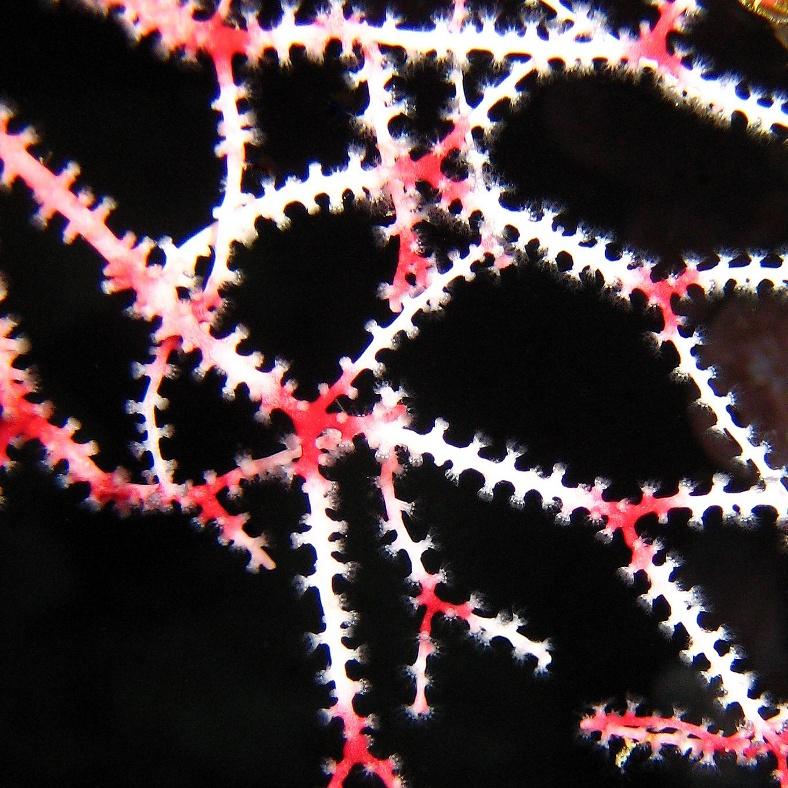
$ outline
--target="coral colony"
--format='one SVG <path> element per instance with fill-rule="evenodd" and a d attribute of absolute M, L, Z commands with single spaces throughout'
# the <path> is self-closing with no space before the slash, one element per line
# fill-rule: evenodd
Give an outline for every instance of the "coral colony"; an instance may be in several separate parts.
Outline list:
<path fill-rule="evenodd" d="M 693 0 L 658 1 L 642 24 L 616 30 L 603 12 L 549 0 L 507 12 L 456 1 L 421 22 L 335 3 L 313 9 L 282 8 L 260 14 L 251 3 L 184 4 L 177 0 L 82 0 L 45 13 L 104 15 L 141 46 L 152 40 L 175 71 L 209 70 L 215 82 L 216 156 L 224 172 L 210 221 L 181 238 L 154 241 L 114 229 L 112 199 L 94 197 L 76 163 L 56 167 L 25 116 L 24 91 L 0 115 L 2 185 L 33 197 L 38 225 L 62 228 L 63 243 L 89 246 L 101 262 L 100 287 L 110 300 L 122 294 L 128 317 L 147 331 L 147 351 L 132 364 L 140 395 L 127 404 L 128 419 L 138 427 L 137 465 L 106 467 L 99 439 L 64 414 L 28 360 L 36 349 L 26 336 L 24 315 L 2 318 L 0 393 L 4 492 L 11 497 L 27 444 L 65 489 L 85 490 L 80 506 L 131 517 L 185 513 L 263 576 L 282 571 L 293 551 L 309 557 L 294 585 L 317 610 L 307 646 L 325 701 L 322 713 L 337 742 L 321 767 L 325 784 L 420 785 L 420 771 L 393 744 L 392 724 L 427 732 L 441 721 L 441 675 L 461 631 L 478 654 L 493 654 L 545 693 L 562 671 L 562 637 L 530 621 L 539 600 L 493 604 L 486 588 L 453 589 L 451 539 L 430 533 L 441 508 L 420 497 L 419 474 L 441 473 L 453 482 L 438 494 L 449 499 L 475 480 L 474 507 L 492 507 L 526 533 L 533 521 L 548 518 L 557 540 L 576 530 L 590 537 L 588 562 L 600 551 L 614 551 L 633 599 L 639 597 L 654 630 L 665 635 L 712 700 L 699 710 L 633 696 L 576 698 L 573 743 L 616 785 L 621 770 L 645 769 L 661 783 L 676 765 L 713 783 L 722 770 L 788 787 L 788 708 L 756 676 L 731 627 L 714 618 L 714 604 L 688 576 L 669 536 L 717 519 L 724 534 L 755 529 L 780 536 L 788 503 L 779 375 L 785 329 L 781 240 L 765 251 L 757 238 L 748 249 L 665 261 L 629 250 L 627 242 L 560 221 L 559 208 L 511 200 L 494 151 L 519 103 L 555 73 L 624 84 L 648 80 L 653 97 L 721 135 L 733 133 L 782 157 L 787 98 L 705 67 L 684 35 L 707 11 Z M 521 435 L 464 438 L 437 414 L 420 414 L 406 376 L 391 372 L 425 331 L 439 331 L 459 300 L 472 312 L 475 291 L 528 287 L 529 270 L 560 292 L 592 294 L 600 309 L 645 315 L 651 335 L 637 337 L 655 364 L 671 357 L 670 383 L 692 388 L 699 439 L 717 447 L 715 466 L 705 478 L 641 482 L 635 490 L 573 472 L 571 457 L 540 462 Z M 290 359 L 264 355 L 232 310 L 256 272 L 236 262 L 265 234 L 282 238 L 320 216 L 365 216 L 391 274 L 378 284 L 379 318 L 365 323 L 366 340 L 312 391 L 300 387 Z M 356 141 L 339 164 L 292 167 L 278 160 L 253 108 L 255 66 L 287 70 L 296 58 L 322 68 L 331 55 L 345 86 L 363 96 L 357 104 L 334 102 L 351 119 Z M 369 707 L 376 644 L 364 644 L 366 608 L 353 593 L 365 569 L 352 554 L 355 524 L 343 500 L 363 488 L 379 522 L 377 558 L 401 570 L 402 612 L 412 629 L 404 647 L 396 714 Z M 168 414 L 168 386 L 194 372 L 201 381 L 221 379 L 224 398 L 251 403 L 253 425 L 276 425 L 275 445 L 239 453 L 232 468 L 206 467 L 188 479 L 171 448 L 179 427 Z M 292 543 L 265 530 L 266 519 L 277 517 L 253 492 L 276 487 L 301 497 L 303 517 L 291 524 Z M 432 127 L 419 127 L 414 85 L 428 73 L 442 91 Z M 752 350 L 750 368 L 770 406 L 748 408 L 744 384 L 720 382 Z M 704 301 L 738 306 L 712 328 L 694 315 L 691 305 Z M 760 313 L 765 324 L 740 355 L 728 349 Z M 546 737 L 551 716 L 531 706 L 533 738 Z M 785 191 L 765 202 L 781 221 Z M 10 305 L 19 276 L 8 271 L 4 284 Z M 528 785 L 529 774 L 520 774 L 490 784 Z M 527 377 L 537 381 L 546 368 L 536 360 Z M 261 160 L 267 173 L 255 181 L 249 173 Z M 370 458 L 348 474 L 353 456 Z M 390 600 L 372 600 L 389 617 Z M 561 784 L 587 784 L 579 773 Z M 446 749 L 466 748 L 460 738 Z"/>

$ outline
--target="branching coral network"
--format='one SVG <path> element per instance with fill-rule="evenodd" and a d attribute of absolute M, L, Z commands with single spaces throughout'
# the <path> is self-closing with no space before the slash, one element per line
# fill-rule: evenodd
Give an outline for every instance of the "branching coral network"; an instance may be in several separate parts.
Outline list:
<path fill-rule="evenodd" d="M 366 483 L 337 471 L 354 454 L 372 453 L 370 496 L 379 511 L 379 548 L 401 572 L 412 625 L 399 723 L 428 728 L 441 710 L 431 683 L 440 680 L 440 636 L 457 621 L 472 640 L 497 653 L 505 643 L 518 669 L 548 684 L 561 668 L 561 638 L 534 630 L 515 611 L 492 609 L 481 588 L 466 588 L 464 601 L 446 591 L 452 582 L 451 555 L 446 565 L 419 498 L 407 491 L 412 478 L 436 468 L 453 480 L 478 479 L 480 507 L 501 503 L 526 528 L 533 513 L 592 532 L 624 558 L 620 572 L 715 698 L 717 720 L 618 696 L 575 718 L 585 749 L 589 740 L 609 747 L 619 768 L 640 756 L 680 755 L 708 766 L 755 764 L 777 784 L 788 787 L 788 707 L 752 674 L 730 628 L 712 621 L 704 592 L 681 576 L 681 558 L 659 531 L 699 525 L 714 515 L 736 530 L 754 523 L 779 535 L 786 513 L 784 429 L 780 426 L 780 332 L 784 333 L 784 250 L 755 248 L 684 257 L 668 264 L 629 249 L 629 240 L 567 225 L 554 205 L 517 204 L 496 150 L 518 106 L 557 72 L 586 79 L 647 80 L 652 93 L 724 134 L 732 128 L 783 166 L 787 96 L 741 85 L 741 78 L 714 72 L 690 51 L 682 34 L 705 10 L 691 0 L 657 3 L 638 31 L 615 31 L 602 12 L 546 1 L 507 14 L 461 2 L 421 23 L 334 3 L 314 10 L 286 7 L 269 12 L 224 0 L 206 7 L 169 0 L 83 0 L 68 11 L 107 15 L 137 43 L 154 38 L 162 56 L 213 70 L 222 183 L 209 223 L 186 237 L 154 241 L 114 229 L 112 199 L 93 197 L 75 164 L 50 168 L 37 135 L 6 106 L 0 116 L 2 183 L 33 195 L 40 225 L 60 221 L 65 244 L 87 243 L 101 259 L 101 286 L 106 296 L 123 295 L 128 314 L 147 331 L 147 350 L 132 367 L 141 393 L 126 408 L 140 435 L 134 449 L 140 467 L 105 467 L 99 443 L 63 414 L 27 364 L 24 318 L 2 318 L 1 455 L 6 493 L 14 487 L 13 462 L 26 444 L 39 445 L 44 463 L 64 486 L 83 487 L 87 506 L 148 514 L 181 511 L 246 556 L 249 570 L 275 573 L 282 547 L 266 537 L 266 509 L 254 509 L 252 490 L 280 485 L 302 494 L 306 513 L 291 540 L 311 556 L 296 583 L 321 611 L 308 647 L 324 664 L 318 680 L 328 693 L 323 714 L 341 739 L 323 769 L 325 783 L 335 787 L 372 774 L 384 785 L 420 784 L 419 776 L 364 704 L 373 687 L 365 667 L 376 655 L 362 643 L 363 615 L 353 606 L 353 586 L 363 570 L 352 555 L 353 521 L 343 512 L 343 496 Z M 615 482 L 574 476 L 571 462 L 548 466 L 516 442 L 458 438 L 443 419 L 425 419 L 390 369 L 427 326 L 439 325 L 460 291 L 472 305 L 476 287 L 510 287 L 514 271 L 536 271 L 559 289 L 576 292 L 596 281 L 595 302 L 620 313 L 637 302 L 651 321 L 648 354 L 672 359 L 672 378 L 693 389 L 701 433 L 729 453 L 705 479 L 653 481 L 621 493 Z M 248 330 L 233 323 L 233 302 L 254 273 L 236 261 L 267 232 L 285 234 L 302 219 L 363 210 L 394 265 L 378 291 L 382 316 L 367 323 L 363 348 L 339 359 L 334 376 L 311 391 L 300 387 L 286 359 L 263 357 Z M 286 71 L 297 57 L 322 65 L 330 51 L 346 88 L 363 98 L 348 109 L 358 144 L 334 167 L 312 162 L 301 172 L 276 161 L 253 109 L 255 68 L 261 63 Z M 251 403 L 254 422 L 282 424 L 275 448 L 238 455 L 231 469 L 205 468 L 197 478 L 183 478 L 168 447 L 178 428 L 168 421 L 168 385 L 191 365 L 199 378 L 221 377 L 223 396 Z M 743 363 L 725 326 L 709 329 L 692 309 L 703 298 L 749 303 L 739 334 L 768 321 L 752 345 L 756 361 Z M 434 126 L 426 136 L 418 130 L 419 107 L 405 82 L 426 62 L 443 90 Z M 727 370 L 742 364 L 761 380 L 754 395 L 738 384 L 721 385 Z M 266 177 L 250 177 L 262 152 Z M 778 411 L 776 428 L 759 414 Z M 784 215 L 778 192 L 770 210 Z M 537 379 L 545 370 L 535 362 L 529 374 Z M 527 773 L 504 784 L 529 784 Z"/>

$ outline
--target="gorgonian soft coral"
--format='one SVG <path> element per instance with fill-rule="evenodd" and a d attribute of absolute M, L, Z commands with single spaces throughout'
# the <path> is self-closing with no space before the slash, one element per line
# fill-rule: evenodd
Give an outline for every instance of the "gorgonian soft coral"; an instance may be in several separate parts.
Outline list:
<path fill-rule="evenodd" d="M 569 718 L 586 737 L 610 746 L 620 767 L 646 755 L 680 754 L 707 764 L 753 764 L 788 786 L 788 710 L 758 680 L 679 554 L 696 552 L 688 526 L 705 522 L 722 546 L 734 531 L 755 522 L 762 543 L 776 553 L 786 505 L 783 414 L 751 406 L 773 391 L 774 410 L 784 410 L 780 373 L 784 322 L 785 97 L 777 85 L 754 87 L 692 52 L 703 31 L 703 9 L 687 0 L 644 8 L 640 24 L 617 32 L 602 12 L 548 2 L 509 11 L 462 4 L 399 19 L 370 7 L 266 8 L 223 1 L 206 8 L 165 0 L 86 0 L 57 14 L 97 12 L 170 59 L 176 77 L 213 74 L 221 182 L 201 223 L 154 241 L 119 229 L 112 199 L 95 199 L 77 165 L 53 166 L 29 126 L 5 107 L 0 124 L 2 183 L 36 202 L 36 219 L 85 252 L 113 311 L 125 310 L 128 337 L 103 336 L 108 348 L 133 347 L 126 422 L 139 432 L 131 457 L 107 449 L 100 435 L 105 387 L 81 378 L 65 387 L 83 391 L 81 428 L 48 385 L 58 364 L 44 360 L 40 387 L 28 363 L 36 357 L 36 307 L 3 321 L 2 465 L 36 453 L 75 497 L 106 512 L 153 514 L 164 531 L 182 514 L 241 551 L 250 569 L 293 576 L 311 611 L 296 628 L 308 632 L 308 663 L 320 676 L 312 702 L 327 719 L 324 780 L 333 786 L 372 773 L 384 784 L 526 784 L 545 780 L 545 764 L 506 752 L 538 752 L 573 785 L 585 779 L 560 753 L 581 748 L 565 729 Z M 579 671 L 567 657 L 585 627 L 565 611 L 586 607 L 593 583 L 583 573 L 604 551 L 594 532 L 683 659 L 708 684 L 706 698 L 681 671 L 641 704 L 620 694 L 585 713 L 616 685 L 603 682 L 587 695 L 549 699 L 555 673 Z M 487 751 L 452 716 L 463 706 L 495 719 L 487 677 L 459 700 L 448 664 L 458 645 L 455 623 L 488 651 L 455 658 L 474 681 L 474 660 L 515 661 L 506 675 L 539 674 L 521 700 L 525 724 Z M 650 689 L 639 662 L 650 647 L 617 632 L 631 616 L 601 604 L 605 630 L 587 638 L 587 651 L 629 660 L 638 692 Z M 75 273 L 57 270 L 47 292 L 0 250 L 13 309 L 15 288 L 43 304 L 83 298 Z M 262 783 L 312 784 L 315 768 L 277 766 L 268 746 Z M 785 618 L 780 560 L 752 603 Z M 38 315 L 68 367 L 74 322 Z M 506 535 L 452 563 L 452 542 L 494 527 Z M 59 780 L 96 775 L 67 759 L 41 772 Z M 261 698 L 246 713 L 275 728 L 282 708 Z M 191 784 L 223 771 L 200 747 Z M 4 88 L 23 114 L 27 90 L 18 73 Z M 707 184 L 711 197 L 686 203 L 684 179 Z M 171 783 L 166 747 L 147 775 Z M 728 597 L 747 599 L 750 580 L 729 579 Z M 718 184 L 741 189 L 734 215 Z M 359 326 L 343 331 L 371 299 L 378 299 Z M 198 196 L 186 169 L 179 199 Z M 413 753 L 436 734 L 426 765 Z M 114 139 L 110 120 L 92 130 L 97 138 Z M 784 634 L 778 629 L 771 647 L 785 659 Z M 546 731 L 563 733 L 561 747 L 545 745 Z M 388 601 L 400 595 L 408 602 L 395 614 Z M 273 526 L 285 511 L 293 515 L 289 528 Z M 710 458 L 691 442 L 692 423 Z M 101 110 L 122 101 L 104 91 Z M 743 170 L 727 141 L 745 151 Z M 573 545 L 554 524 L 571 524 Z M 155 220 L 167 226 L 165 199 Z M 21 338 L 31 322 L 32 351 Z M 442 490 L 441 475 L 460 483 Z M 478 523 L 485 508 L 496 524 Z"/>

